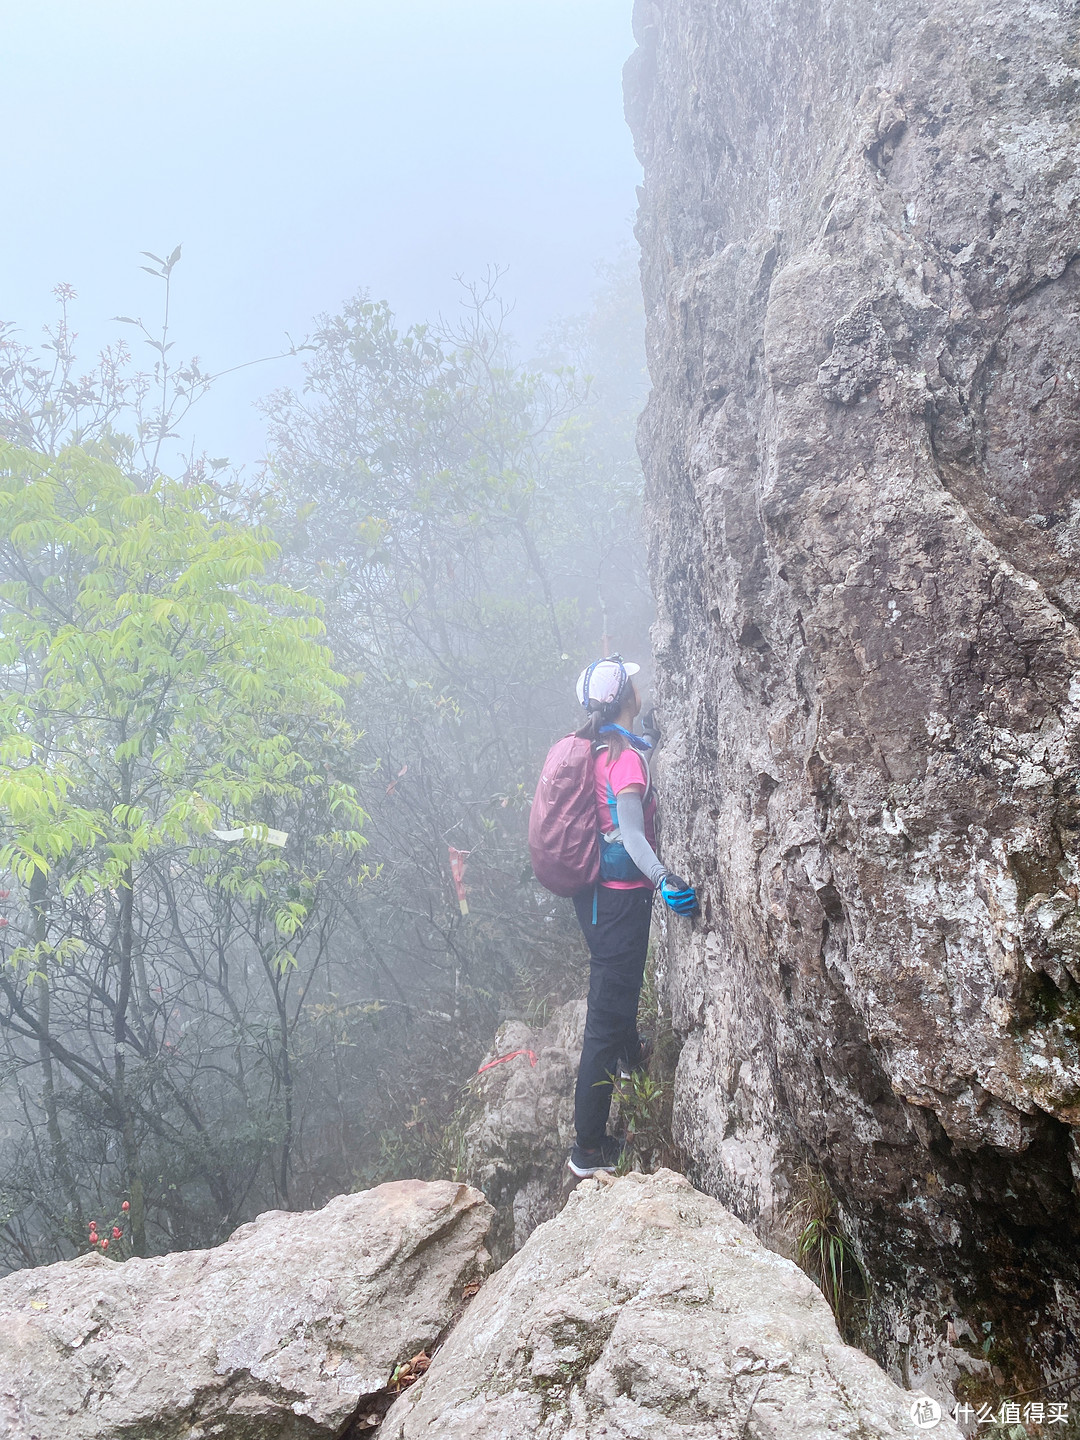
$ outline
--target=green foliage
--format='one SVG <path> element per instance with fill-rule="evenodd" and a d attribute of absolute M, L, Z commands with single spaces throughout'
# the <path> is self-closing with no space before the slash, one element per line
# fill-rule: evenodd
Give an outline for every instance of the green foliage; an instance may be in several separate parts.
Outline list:
<path fill-rule="evenodd" d="M 139 267 L 159 281 L 160 306 L 157 318 L 148 324 L 141 317 L 113 316 L 113 321 L 126 327 L 134 348 L 121 338 L 103 349 L 91 363 L 78 356 L 70 309 L 77 296 L 73 286 L 59 283 L 53 290 L 60 311 L 54 323 L 45 327 L 46 341 L 38 350 L 20 342 L 18 325 L 0 320 L 0 439 L 55 458 L 67 447 L 78 446 L 115 461 L 124 471 L 149 486 L 170 465 L 192 482 L 228 470 L 228 459 L 201 457 L 181 432 L 192 411 L 226 371 L 213 375 L 203 370 L 197 357 L 179 361 L 171 333 L 174 275 L 182 250 L 178 245 L 166 257 L 141 252 L 153 264 Z M 281 354 L 245 361 L 241 368 L 286 358 Z M 141 354 L 149 368 L 140 367 L 135 353 Z"/>
<path fill-rule="evenodd" d="M 141 492 L 114 467 L 74 450 L 54 461 L 4 446 L 0 450 L 0 667 L 19 683 L 0 702 L 0 863 L 24 882 L 64 858 L 64 889 L 117 886 L 147 855 L 223 824 L 269 819 L 275 805 L 319 780 L 287 734 L 287 727 L 340 724 L 342 679 L 331 668 L 317 601 L 264 578 L 277 549 L 267 533 L 230 522 L 212 489 L 160 480 Z M 356 849 L 363 817 L 348 787 L 333 787 L 332 804 L 347 814 L 335 843 Z M 239 885 L 250 866 L 224 866 L 217 883 Z"/>
<path fill-rule="evenodd" d="M 406 1178 L 465 1181 L 467 1166 L 466 1134 L 473 1112 L 459 1093 L 437 1097 L 422 1096 L 408 1107 L 408 1115 L 398 1114 L 375 1130 L 362 1158 L 355 1168 L 352 1187 L 357 1190 L 392 1180 Z"/>
<path fill-rule="evenodd" d="M 624 1147 L 619 1164 L 619 1173 L 626 1173 L 636 1165 L 648 1171 L 657 1167 L 656 1153 L 671 1146 L 669 1137 L 665 1132 L 665 1085 L 638 1069 L 625 1077 L 616 1075 L 613 1080 L 613 1104 L 617 1106 L 617 1125 L 624 1137 Z"/>
<path fill-rule="evenodd" d="M 846 1323 L 850 1299 L 865 1297 L 868 1292 L 868 1281 L 851 1241 L 842 1229 L 834 1196 L 823 1173 L 804 1163 L 796 1174 L 796 1198 L 789 1210 L 788 1215 L 799 1227 L 796 1243 L 796 1257 L 819 1286 L 833 1310 L 839 1325 Z"/>

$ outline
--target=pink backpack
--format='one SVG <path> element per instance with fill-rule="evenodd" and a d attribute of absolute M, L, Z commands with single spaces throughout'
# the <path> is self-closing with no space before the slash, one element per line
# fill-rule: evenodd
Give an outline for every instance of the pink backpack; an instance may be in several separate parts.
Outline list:
<path fill-rule="evenodd" d="M 530 811 L 528 836 L 531 859 L 537 880 L 556 895 L 571 896 L 595 884 L 598 880 L 600 865 L 597 812 L 594 791 L 594 762 L 591 742 L 571 734 L 558 741 L 548 753 Z"/>

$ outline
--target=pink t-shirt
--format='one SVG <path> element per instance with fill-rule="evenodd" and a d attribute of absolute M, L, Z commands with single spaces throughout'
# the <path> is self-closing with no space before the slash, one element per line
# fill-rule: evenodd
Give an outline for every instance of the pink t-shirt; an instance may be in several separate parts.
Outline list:
<path fill-rule="evenodd" d="M 649 778 L 646 761 L 640 752 L 628 746 L 613 764 L 609 764 L 608 751 L 604 749 L 598 752 L 595 759 L 594 780 L 599 827 L 604 834 L 618 827 L 611 811 L 609 791 L 617 797 L 620 791 L 632 785 L 648 786 Z M 649 843 L 655 847 L 655 824 L 656 802 L 650 788 L 643 801 L 644 832 Z M 605 880 L 601 882 L 605 887 L 623 890 L 637 888 L 655 888 L 646 876 L 631 880 Z"/>

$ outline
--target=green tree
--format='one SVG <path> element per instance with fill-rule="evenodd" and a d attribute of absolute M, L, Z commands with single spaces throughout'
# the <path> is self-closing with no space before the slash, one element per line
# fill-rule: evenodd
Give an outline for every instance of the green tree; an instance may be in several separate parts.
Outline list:
<path fill-rule="evenodd" d="M 290 987 L 299 976 L 301 1004 L 312 967 L 326 952 L 328 913 L 343 877 L 357 873 L 364 817 L 354 788 L 331 777 L 352 740 L 342 720 L 344 679 L 333 670 L 316 599 L 268 579 L 279 552 L 268 531 L 239 521 L 214 487 L 157 480 L 141 489 L 115 467 L 76 448 L 51 458 L 4 446 L 0 451 L 0 662 L 6 681 L 0 712 L 0 867 L 9 871 L 22 902 L 0 982 L 3 1024 L 18 1055 L 36 1063 L 53 1173 L 65 1194 L 69 1224 L 78 1229 L 81 1192 L 64 1123 L 93 1111 L 118 1144 L 117 1185 L 130 1196 L 133 1247 L 147 1248 L 144 1147 L 195 1146 L 220 1207 L 229 1210 L 227 1164 L 208 1162 L 217 1143 L 205 1113 L 208 1075 L 220 1056 L 182 1072 L 170 1063 L 170 1018 L 217 1012 L 233 1044 L 251 1036 L 252 1012 L 273 1054 L 271 1089 L 280 1157 L 277 1189 L 286 1196 L 294 1127 Z M 226 976 L 239 962 L 246 992 L 261 974 L 264 1003 L 246 1014 Z M 242 1055 L 231 1078 L 244 1092 Z"/>

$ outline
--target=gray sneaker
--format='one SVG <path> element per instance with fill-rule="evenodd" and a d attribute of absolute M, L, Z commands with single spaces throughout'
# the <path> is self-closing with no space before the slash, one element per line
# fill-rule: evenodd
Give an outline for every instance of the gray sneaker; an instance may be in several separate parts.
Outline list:
<path fill-rule="evenodd" d="M 568 1166 L 575 1175 L 581 1178 L 585 1178 L 601 1173 L 613 1173 L 616 1169 L 623 1150 L 623 1141 L 606 1135 L 599 1149 L 587 1149 L 575 1144 L 568 1161 Z"/>

